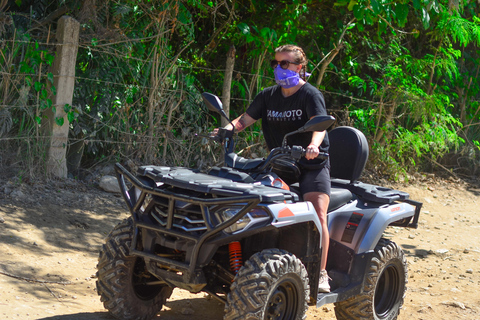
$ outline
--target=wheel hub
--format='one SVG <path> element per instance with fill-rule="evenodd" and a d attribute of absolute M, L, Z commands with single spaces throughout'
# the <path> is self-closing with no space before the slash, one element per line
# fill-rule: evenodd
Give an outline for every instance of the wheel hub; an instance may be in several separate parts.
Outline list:
<path fill-rule="evenodd" d="M 293 319 L 297 311 L 297 304 L 298 294 L 293 286 L 290 282 L 286 281 L 281 283 L 276 287 L 269 300 L 267 304 L 267 309 L 265 315 L 265 320 L 282 320 Z"/>
<path fill-rule="evenodd" d="M 379 318 L 384 318 L 393 307 L 398 299 L 399 278 L 398 271 L 394 266 L 390 265 L 384 271 L 381 275 L 378 282 L 374 300 L 375 312 Z"/>

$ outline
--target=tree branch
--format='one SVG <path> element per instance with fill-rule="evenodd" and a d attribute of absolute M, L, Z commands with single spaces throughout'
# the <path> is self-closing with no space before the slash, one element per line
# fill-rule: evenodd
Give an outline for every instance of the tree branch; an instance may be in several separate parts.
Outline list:
<path fill-rule="evenodd" d="M 350 21 L 349 21 L 343 30 L 335 46 L 335 48 L 330 51 L 315 67 L 312 71 L 312 74 L 321 64 L 322 66 L 320 69 L 320 73 L 317 79 L 316 84 L 317 88 L 321 83 L 323 79 L 324 74 L 328 66 L 329 65 L 344 46 L 342 42 L 347 30 L 350 26 L 356 19 L 354 18 Z M 323 60 L 327 59 L 325 62 Z"/>
<path fill-rule="evenodd" d="M 40 28 L 50 23 L 63 15 L 68 12 L 69 8 L 65 5 L 64 5 L 48 15 L 47 17 L 40 21 L 36 21 L 36 23 L 33 28 L 28 31 L 29 32 L 37 28 Z"/>
<path fill-rule="evenodd" d="M 57 284 L 68 285 L 73 284 L 73 283 L 69 281 L 65 282 L 57 281 L 53 281 L 39 280 L 23 277 L 12 274 L 2 271 L 0 271 L 0 274 L 2 274 L 6 276 L 29 282 L 41 283 L 44 284 L 48 283 L 53 284 Z"/>

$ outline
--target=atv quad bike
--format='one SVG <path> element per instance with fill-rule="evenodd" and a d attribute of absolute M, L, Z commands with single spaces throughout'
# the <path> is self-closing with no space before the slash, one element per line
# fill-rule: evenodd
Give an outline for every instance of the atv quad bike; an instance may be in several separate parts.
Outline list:
<path fill-rule="evenodd" d="M 327 269 L 330 279 L 331 293 L 317 294 L 321 251 L 320 242 L 322 235 L 319 220 L 312 204 L 304 201 L 294 185 L 288 186 L 279 176 L 291 178 L 299 174 L 296 164 L 305 151 L 302 147 L 283 145 L 272 150 L 266 159 L 245 159 L 234 153 L 233 132 L 221 129 L 215 139 L 223 143 L 225 150 L 224 168 L 214 167 L 206 172 L 180 167 L 143 166 L 134 174 L 120 165 L 116 165 L 117 179 L 132 216 L 116 226 L 108 236 L 99 256 L 97 289 L 105 308 L 118 319 L 150 319 L 156 315 L 176 287 L 195 293 L 204 291 L 225 304 L 225 319 L 304 319 L 309 302 L 319 307 L 334 302 L 337 319 L 396 319 L 404 300 L 407 280 L 407 263 L 402 249 L 396 243 L 381 237 L 388 226 L 417 227 L 421 203 L 409 199 L 407 193 L 357 181 L 367 161 L 368 147 L 365 137 L 360 131 L 350 127 L 338 127 L 330 131 L 330 154 L 321 154 L 322 158 L 330 157 L 332 188 L 328 217 L 330 240 Z M 324 131 L 336 120 L 328 115 L 313 118 L 303 127 L 289 135 L 305 131 Z M 205 92 L 204 100 L 208 107 L 226 116 L 218 97 Z"/>

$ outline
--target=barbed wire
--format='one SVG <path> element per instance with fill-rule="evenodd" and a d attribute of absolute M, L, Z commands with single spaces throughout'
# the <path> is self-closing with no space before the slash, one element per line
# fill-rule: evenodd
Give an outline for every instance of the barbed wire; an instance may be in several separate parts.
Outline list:
<path fill-rule="evenodd" d="M 137 39 L 131 39 L 114 42 L 109 44 L 93 45 L 86 43 L 79 43 L 77 47 L 110 55 L 121 56 L 125 57 L 125 52 L 118 52 L 115 48 L 114 53 L 107 50 L 100 49 L 99 47 L 105 48 L 109 45 L 113 46 L 119 43 L 133 42 L 137 42 L 141 40 L 148 40 L 156 38 L 159 35 Z M 133 86 L 137 88 L 148 90 L 156 89 L 156 88 L 135 83 L 123 83 L 93 78 L 95 79 L 79 76 L 75 76 L 76 81 L 81 80 L 96 82 L 107 85 L 112 85 L 126 87 Z M 320 90 L 324 93 L 343 97 L 355 102 L 367 103 L 371 105 L 377 105 L 379 102 L 372 101 L 359 98 L 341 93 L 324 90 Z M 41 42 L 30 40 L 24 40 L 2 39 L 0 42 L 14 42 L 30 44 L 36 44 L 46 46 L 56 46 L 69 45 L 56 42 Z M 176 67 L 180 69 L 191 70 L 197 70 L 208 71 L 218 73 L 225 73 L 226 69 L 212 68 L 196 66 L 191 66 L 179 64 Z M 274 78 L 270 76 L 260 74 L 234 70 L 233 73 L 247 77 L 260 77 L 261 79 L 274 80 Z M 126 59 L 139 61 L 146 64 L 151 61 L 130 56 Z M 250 102 L 251 100 L 244 98 L 237 98 L 235 97 L 230 100 L 246 102 Z M 16 76 L 19 74 L 0 71 L 2 75 Z M 168 92 L 177 92 L 173 89 L 164 89 Z M 36 74 L 23 74 L 25 75 L 34 76 L 32 75 L 39 76 Z M 46 75 L 42 75 L 42 77 L 46 77 Z"/>
<path fill-rule="evenodd" d="M 132 83 L 122 83 L 104 80 L 93 78 L 95 79 L 78 76 L 74 76 L 56 75 L 58 76 L 74 78 L 77 80 L 82 80 L 96 82 L 104 84 L 126 87 L 130 87 L 133 86 L 137 88 L 145 89 L 150 90 L 156 88 L 149 86 L 144 86 Z M 344 94 L 338 92 L 334 92 L 325 90 L 320 90 L 324 93 L 335 95 L 350 99 L 357 102 L 363 102 L 375 105 L 381 103 L 376 101 L 367 100 Z M 197 67 L 187 67 L 190 69 L 198 69 L 214 71 L 219 72 L 223 71 L 220 69 L 213 69 Z M 20 74 L 15 73 L 11 73 L 0 71 L 0 75 L 17 76 Z M 251 100 L 244 98 L 239 98 L 231 97 L 231 100 L 242 101 L 247 102 Z M 177 90 L 173 89 L 165 89 L 166 92 L 177 92 Z M 24 76 L 39 76 L 36 74 L 21 74 Z M 241 74 L 254 75 L 252 74 L 238 71 L 234 71 Z M 46 78 L 48 75 L 41 75 L 42 78 Z M 264 77 L 270 80 L 274 78 L 268 77 Z M 1 107 L 5 107 L 7 105 L 0 105 Z M 31 106 L 36 106 L 32 104 L 28 104 Z M 14 105 L 9 107 L 15 107 Z"/>
<path fill-rule="evenodd" d="M 136 137 L 135 144 L 142 145 L 149 143 L 143 140 L 159 139 L 159 136 L 152 136 L 147 134 L 147 131 L 139 133 L 132 133 L 127 130 L 122 129 L 114 123 L 114 118 L 120 119 L 125 115 L 120 114 L 120 110 L 116 110 L 110 116 L 107 121 L 103 121 L 98 117 L 92 115 L 84 111 L 80 115 L 89 119 L 95 122 L 96 126 L 95 132 L 91 133 L 80 139 L 68 139 L 74 142 L 83 141 L 87 143 L 106 143 L 119 145 L 132 143 L 129 137 Z M 89 82 L 104 86 L 115 87 L 133 87 L 144 90 L 151 90 L 157 88 L 150 86 L 136 83 L 134 77 L 132 83 L 113 81 L 87 77 L 78 75 L 72 76 L 58 75 L 54 75 L 54 77 L 60 76 L 74 78 L 76 82 Z M 99 46 L 94 46 L 84 43 L 78 44 L 79 49 L 92 51 L 103 55 L 119 57 L 137 61 L 143 64 L 147 64 L 152 61 L 130 56 L 126 57 L 125 52 L 121 52 L 112 47 L 120 42 Z M 44 46 L 54 47 L 70 45 L 72 44 L 58 43 L 54 41 L 42 42 L 31 40 L 25 40 L 1 39 L 0 45 L 5 42 Z M 100 139 L 96 138 L 96 133 L 106 128 L 111 132 L 116 132 L 123 137 L 127 137 L 127 141 L 119 141 Z M 47 77 L 48 68 L 45 68 L 41 74 L 35 73 L 17 73 L 1 70 L 0 75 L 4 77 L 8 76 L 12 78 L 29 76 L 44 79 Z M 226 69 L 212 68 L 198 66 L 186 65 L 179 63 L 175 68 L 187 70 L 197 70 L 215 73 L 224 73 Z M 0 104 L 0 110 L 6 108 L 32 109 L 42 107 L 37 103 L 30 103 L 31 99 L 28 103 L 23 105 L 18 105 Z M 243 77 L 260 77 L 260 79 L 273 80 L 273 77 L 262 74 L 246 72 L 234 69 L 234 73 Z M 323 90 L 324 93 L 331 95 L 337 95 L 355 101 L 365 103 L 374 104 L 374 102 L 350 96 L 336 92 L 332 92 Z M 18 140 L 22 140 L 26 137 L 1 137 L 0 141 Z M 250 99 L 239 97 L 231 97 L 232 101 L 250 102 Z M 348 110 L 336 109 L 331 108 L 327 111 L 334 112 L 349 112 Z M 162 89 L 167 93 L 179 92 L 177 89 L 168 89 Z M 147 40 L 155 37 L 148 37 L 140 40 Z M 43 136 L 35 136 L 34 138 L 47 138 Z M 129 42 L 127 40 L 121 42 Z"/>
<path fill-rule="evenodd" d="M 107 140 L 87 138 L 69 138 L 68 140 L 71 145 L 79 142 L 83 140 L 86 144 L 96 142 L 121 145 L 132 145 L 132 143 L 139 145 L 146 145 L 150 143 L 149 141 L 136 140 L 134 141 L 127 141 Z M 40 136 L 11 137 L 0 137 L 0 142 L 5 141 L 16 141 L 23 140 L 21 141 L 29 140 L 33 141 L 38 140 L 49 139 L 52 137 L 50 136 L 38 135 Z M 145 140 L 149 138 L 148 136 L 142 134 L 141 138 Z"/>

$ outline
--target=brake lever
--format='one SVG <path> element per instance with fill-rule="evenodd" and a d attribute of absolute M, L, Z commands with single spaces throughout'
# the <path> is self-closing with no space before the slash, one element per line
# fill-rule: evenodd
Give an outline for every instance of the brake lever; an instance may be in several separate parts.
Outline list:
<path fill-rule="evenodd" d="M 206 138 L 212 140 L 216 142 L 221 142 L 221 137 L 220 137 L 217 135 L 213 135 L 197 134 L 196 132 L 195 137 Z"/>

